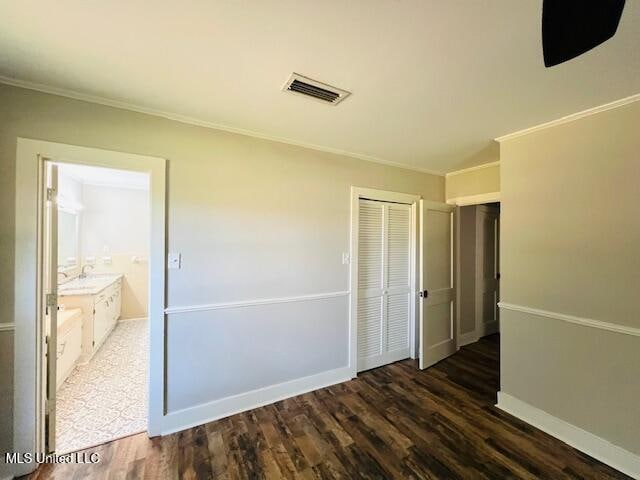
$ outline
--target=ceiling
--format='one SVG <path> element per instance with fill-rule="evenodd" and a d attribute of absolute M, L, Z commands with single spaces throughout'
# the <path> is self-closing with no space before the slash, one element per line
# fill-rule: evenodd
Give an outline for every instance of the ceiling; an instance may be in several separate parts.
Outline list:
<path fill-rule="evenodd" d="M 112 187 L 117 188 L 144 189 L 148 189 L 149 185 L 149 175 L 145 173 L 82 165 L 78 164 L 63 163 L 59 163 L 58 168 L 60 173 L 69 177 L 83 184 Z"/>
<path fill-rule="evenodd" d="M 446 0 L 353 0 L 349 1 L 273 0 L 248 1 L 214 0 L 172 1 L 0 0 L 0 75 L 130 104 L 139 108 L 162 112 L 233 130 L 443 173 L 482 162 L 496 137 L 635 94 L 640 92 L 640 0 L 628 0 L 616 37 L 579 58 L 549 69 L 543 67 L 540 36 L 541 0 Z M 345 101 L 335 107 L 280 91 L 292 71 L 353 92 Z"/>

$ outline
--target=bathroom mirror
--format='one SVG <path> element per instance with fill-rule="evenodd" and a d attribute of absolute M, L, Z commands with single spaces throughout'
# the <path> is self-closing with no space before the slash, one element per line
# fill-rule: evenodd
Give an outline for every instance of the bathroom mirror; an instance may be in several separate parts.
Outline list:
<path fill-rule="evenodd" d="M 58 271 L 68 270 L 77 266 L 79 257 L 78 246 L 78 214 L 68 211 L 60 209 L 58 213 Z"/>

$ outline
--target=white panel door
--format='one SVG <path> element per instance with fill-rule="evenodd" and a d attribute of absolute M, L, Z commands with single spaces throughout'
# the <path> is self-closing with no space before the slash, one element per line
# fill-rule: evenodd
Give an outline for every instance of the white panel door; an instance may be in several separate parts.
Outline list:
<path fill-rule="evenodd" d="M 450 205 L 432 202 L 421 201 L 420 244 L 421 259 L 420 264 L 420 369 L 426 368 L 454 353 L 456 349 L 455 303 L 453 243 L 453 223 L 454 208 Z"/>
<path fill-rule="evenodd" d="M 499 329 L 499 309 L 497 305 L 499 298 L 499 211 L 498 207 L 479 206 L 476 211 L 476 305 L 477 330 L 480 337 L 496 333 Z"/>
<path fill-rule="evenodd" d="M 387 203 L 360 199 L 359 206 L 357 329 L 358 371 L 367 370 L 410 357 L 411 283 L 411 209 L 410 205 Z"/>

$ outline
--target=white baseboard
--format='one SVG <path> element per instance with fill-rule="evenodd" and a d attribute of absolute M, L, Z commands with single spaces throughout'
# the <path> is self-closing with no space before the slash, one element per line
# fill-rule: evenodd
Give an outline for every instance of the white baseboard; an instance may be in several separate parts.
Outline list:
<path fill-rule="evenodd" d="M 458 348 L 469 344 L 474 343 L 479 340 L 479 338 L 476 331 L 474 330 L 475 331 L 467 332 L 468 333 L 458 335 L 457 342 L 457 344 Z"/>
<path fill-rule="evenodd" d="M 626 450 L 612 443 L 528 404 L 504 392 L 498 392 L 498 408 L 520 419 L 553 436 L 573 447 L 622 472 L 636 479 L 640 479 L 640 456 Z"/>
<path fill-rule="evenodd" d="M 340 368 L 262 388 L 188 408 L 168 413 L 163 418 L 162 436 L 206 423 L 266 405 L 288 398 L 339 383 L 350 380 L 352 371 L 350 367 L 342 367 Z"/>

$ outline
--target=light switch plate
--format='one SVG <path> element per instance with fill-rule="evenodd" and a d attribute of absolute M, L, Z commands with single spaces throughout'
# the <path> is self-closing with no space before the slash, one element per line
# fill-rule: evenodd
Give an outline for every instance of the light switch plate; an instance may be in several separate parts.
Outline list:
<path fill-rule="evenodd" d="M 342 263 L 343 265 L 347 265 L 350 264 L 350 254 L 346 252 L 342 253 Z"/>
<path fill-rule="evenodd" d="M 180 269 L 181 267 L 181 254 L 179 253 L 169 253 L 168 256 L 168 269 Z"/>

